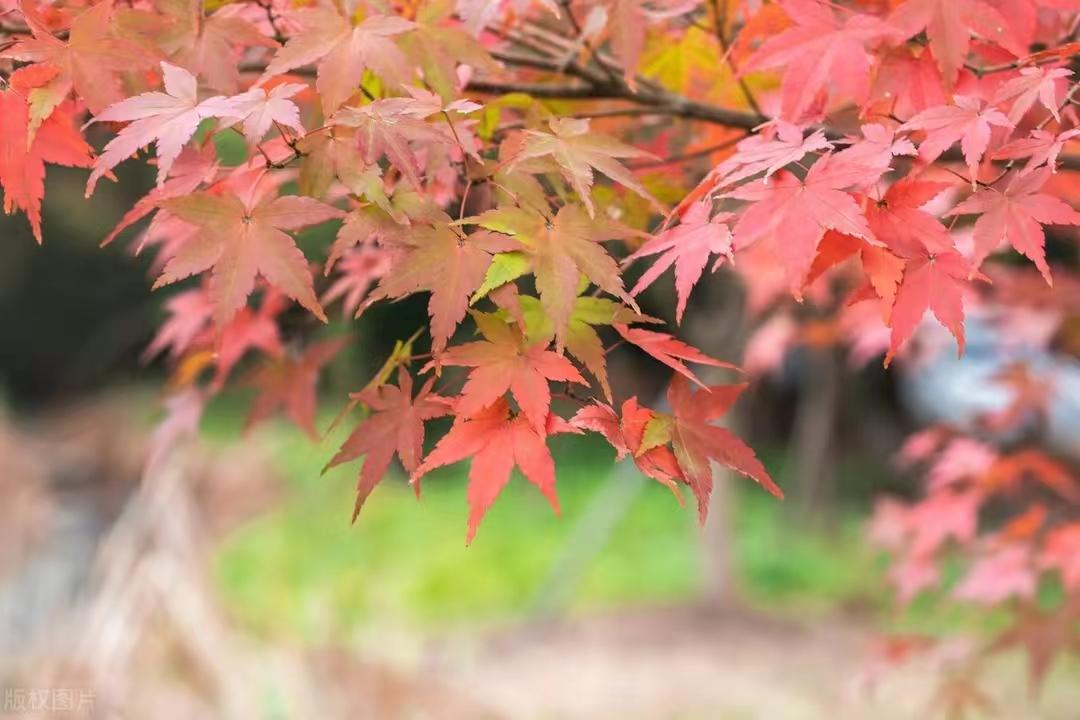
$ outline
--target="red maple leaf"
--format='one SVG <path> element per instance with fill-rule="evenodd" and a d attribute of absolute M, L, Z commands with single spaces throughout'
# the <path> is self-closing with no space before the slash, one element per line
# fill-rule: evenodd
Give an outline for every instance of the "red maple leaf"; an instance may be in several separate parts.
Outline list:
<path fill-rule="evenodd" d="M 216 91 L 232 95 L 238 92 L 240 84 L 240 60 L 246 47 L 278 48 L 278 43 L 263 33 L 245 17 L 245 8 L 230 3 L 210 14 L 204 14 L 207 8 L 201 0 L 155 0 L 152 4 L 155 12 L 149 12 L 142 7 L 119 11 L 116 24 L 144 35 L 147 43 L 161 47 L 173 63 L 205 78 L 208 85 Z"/>
<path fill-rule="evenodd" d="M 697 500 L 700 521 L 704 522 L 713 485 L 713 473 L 711 464 L 713 460 L 754 480 L 776 497 L 783 498 L 783 494 L 749 446 L 728 430 L 711 423 L 727 413 L 747 385 L 710 386 L 699 392 L 693 392 L 689 383 L 680 376 L 675 376 L 668 391 L 668 400 L 673 413 L 666 420 L 669 424 L 671 441 L 675 456 L 686 480 Z"/>
<path fill-rule="evenodd" d="M 627 262 L 653 255 L 661 255 L 640 278 L 631 292 L 632 297 L 640 294 L 670 267 L 674 266 L 677 296 L 676 321 L 681 322 L 692 289 L 700 279 L 711 254 L 719 255 L 711 268 L 714 273 L 725 259 L 730 259 L 732 254 L 732 234 L 726 222 L 733 216 L 729 213 L 718 213 L 710 219 L 712 200 L 706 200 L 693 204 L 682 217 L 678 226 L 667 229 L 649 240 L 628 258 Z"/>
<path fill-rule="evenodd" d="M 1018 57 L 1026 54 L 1026 49 L 1011 36 L 1009 23 L 993 6 L 981 0 L 907 0 L 889 15 L 888 21 L 902 31 L 909 38 L 924 30 L 929 38 L 930 48 L 947 83 L 953 84 L 968 55 L 972 33 L 1014 52 Z"/>
<path fill-rule="evenodd" d="M 866 46 L 895 33 L 893 29 L 877 18 L 863 13 L 848 13 L 839 17 L 829 5 L 812 0 L 781 0 L 780 5 L 795 25 L 770 38 L 742 65 L 742 72 L 770 69 L 782 69 L 784 74 L 781 87 L 783 116 L 790 121 L 799 122 L 830 87 L 834 87 L 837 95 L 849 98 L 860 104 L 865 101 L 869 93 L 873 59 Z"/>
<path fill-rule="evenodd" d="M 1029 599 L 1034 595 L 1037 583 L 1037 576 L 1029 550 L 1024 544 L 1011 544 L 994 550 L 988 554 L 976 560 L 951 594 L 958 599 L 966 600 L 986 605 L 997 605 L 1012 597 Z"/>
<path fill-rule="evenodd" d="M 970 177 L 974 184 L 980 162 L 990 143 L 992 126 L 1010 128 L 1014 125 L 1005 115 L 991 106 L 985 106 L 979 98 L 956 95 L 953 104 L 930 108 L 919 113 L 906 122 L 899 130 L 904 131 L 920 130 L 926 132 L 926 136 L 919 146 L 919 156 L 925 163 L 931 163 L 938 159 L 950 146 L 959 141 L 964 159 L 968 167 Z"/>
<path fill-rule="evenodd" d="M 443 126 L 427 122 L 425 118 L 438 111 L 439 107 L 415 98 L 385 98 L 357 107 L 346 107 L 335 113 L 331 121 L 334 126 L 356 128 L 355 140 L 362 159 L 369 166 L 374 165 L 384 156 L 416 190 L 423 189 L 421 156 L 436 146 L 453 144 L 454 136 Z"/>
<path fill-rule="evenodd" d="M 369 68 L 390 84 L 401 85 L 409 80 L 408 69 L 411 64 L 392 38 L 412 29 L 415 24 L 401 17 L 373 14 L 354 26 L 349 18 L 333 8 L 303 8 L 295 13 L 295 18 L 303 28 L 276 53 L 266 70 L 264 77 L 271 77 L 305 65 L 318 63 L 316 87 L 320 96 L 324 114 L 329 116 L 357 91 L 364 71 Z"/>
<path fill-rule="evenodd" d="M 269 89 L 262 87 L 254 87 L 241 94 L 226 98 L 213 98 L 201 103 L 203 114 L 226 119 L 219 125 L 219 129 L 226 129 L 238 122 L 243 122 L 243 134 L 249 143 L 258 143 L 264 138 L 272 125 L 289 128 L 302 136 L 305 132 L 298 107 L 290 98 L 309 88 L 305 85 L 292 83 L 280 83 Z"/>
<path fill-rule="evenodd" d="M 190 348 L 211 322 L 213 313 L 213 304 L 207 292 L 202 287 L 179 293 L 165 301 L 164 306 L 169 315 L 143 353 L 142 358 L 145 363 L 168 349 L 170 359 L 174 361 Z"/>
<path fill-rule="evenodd" d="M 480 286 L 492 261 L 492 253 L 510 246 L 509 239 L 496 233 L 481 231 L 465 236 L 460 229 L 443 224 L 438 226 L 413 226 L 409 232 L 400 235 L 397 244 L 403 251 L 393 263 L 391 270 L 384 275 L 359 311 L 382 299 L 397 299 L 419 291 L 429 291 L 431 295 L 427 310 L 431 318 L 432 352 L 439 355 L 468 310 L 469 299 Z"/>
<path fill-rule="evenodd" d="M 938 219 L 920 209 L 951 186 L 946 183 L 925 181 L 911 178 L 904 178 L 893 184 L 880 202 L 868 202 L 866 210 L 866 218 L 876 238 L 897 254 L 908 257 L 927 251 L 938 252 L 954 249 L 954 243 L 950 234 Z"/>
<path fill-rule="evenodd" d="M 611 407 L 597 401 L 580 409 L 571 420 L 571 424 L 582 429 L 600 433 L 615 448 L 617 461 L 630 456 L 640 471 L 672 490 L 678 500 L 682 503 L 682 497 L 677 484 L 686 482 L 675 456 L 667 444 L 653 445 L 644 443 L 646 429 L 657 416 L 655 412 L 640 405 L 635 396 L 622 403 L 621 416 Z"/>
<path fill-rule="evenodd" d="M 259 391 L 248 416 L 247 427 L 250 428 L 267 418 L 282 407 L 291 420 L 312 439 L 317 437 L 315 422 L 317 381 L 322 368 L 332 360 L 348 342 L 347 337 L 317 343 L 309 347 L 298 358 L 286 357 L 271 361 L 253 373 L 250 381 Z"/>
<path fill-rule="evenodd" d="M 373 413 L 358 424 L 326 467 L 330 468 L 366 455 L 359 475 L 356 500 L 352 518 L 354 522 L 367 498 L 384 476 L 395 453 L 410 476 L 418 469 L 423 449 L 424 421 L 450 414 L 452 405 L 451 401 L 432 392 L 434 378 L 428 380 L 414 397 L 412 376 L 403 368 L 398 371 L 398 386 L 386 384 L 349 395 L 351 399 L 367 405 Z"/>
<path fill-rule="evenodd" d="M 1017 76 L 1002 84 L 994 94 L 990 101 L 993 106 L 1007 102 L 1013 102 L 1008 114 L 1009 119 L 1014 125 L 1018 124 L 1037 101 L 1050 112 L 1053 117 L 1060 122 L 1059 109 L 1068 84 L 1066 79 L 1072 75 L 1072 71 L 1062 68 L 1025 67 L 1020 69 Z"/>
<path fill-rule="evenodd" d="M 73 108 L 68 105 L 59 106 L 40 126 L 30 142 L 28 136 L 29 111 L 24 96 L 15 89 L 0 91 L 0 187 L 4 192 L 4 211 L 9 214 L 20 208 L 27 214 L 36 241 L 41 244 L 41 206 L 44 193 L 45 163 L 76 167 L 88 167 L 92 164 L 91 149 L 79 133 L 72 118 Z M 17 86 L 18 71 L 12 78 L 12 88 Z"/>
<path fill-rule="evenodd" d="M 437 359 L 441 365 L 473 367 L 454 410 L 466 417 L 476 415 L 493 404 L 509 391 L 522 410 L 522 415 L 539 431 L 544 428 L 549 414 L 551 396 L 548 381 L 574 382 L 584 385 L 586 381 L 570 361 L 563 356 L 546 349 L 546 343 L 529 344 L 516 327 L 509 325 L 495 315 L 476 312 L 473 317 L 484 340 L 450 347 Z"/>
<path fill-rule="evenodd" d="M 721 187 L 733 184 L 762 172 L 768 177 L 791 164 L 799 162 L 807 154 L 831 149 L 833 145 L 826 137 L 824 131 L 816 130 L 806 137 L 802 127 L 787 122 L 777 121 L 763 130 L 763 134 L 751 135 L 737 144 L 735 153 L 718 165 L 710 175 L 715 177 L 715 186 Z"/>
<path fill-rule="evenodd" d="M 771 237 L 787 269 L 789 281 L 797 293 L 817 253 L 817 247 L 826 231 L 830 229 L 867 240 L 874 240 L 873 235 L 856 201 L 844 188 L 874 180 L 878 171 L 862 166 L 839 162 L 827 155 L 813 165 L 803 181 L 788 172 L 779 173 L 768 181 L 756 181 L 731 191 L 727 196 L 752 202 L 742 213 L 733 230 L 736 250 L 742 249 L 763 238 Z"/>
<path fill-rule="evenodd" d="M 338 276 L 328 289 L 322 294 L 321 303 L 326 306 L 341 298 L 343 314 L 346 318 L 354 315 L 359 308 L 369 290 L 378 280 L 386 275 L 393 267 L 393 258 L 391 253 L 380 247 L 365 246 L 346 251 L 337 267 Z"/>
<path fill-rule="evenodd" d="M 1001 181 L 1006 184 L 1003 191 L 993 187 L 983 187 L 950 211 L 947 215 L 981 214 L 975 225 L 975 249 L 971 264 L 977 269 L 988 255 L 1003 242 L 1008 242 L 1019 252 L 1033 261 L 1048 283 L 1053 284 L 1045 256 L 1045 237 L 1042 224 L 1080 225 L 1080 214 L 1059 198 L 1041 191 L 1052 171 L 1048 166 L 1026 174 L 1012 173 Z"/>
<path fill-rule="evenodd" d="M 639 328 L 632 328 L 624 324 L 612 325 L 626 341 L 638 347 L 657 360 L 671 368 L 684 377 L 703 387 L 707 387 L 690 371 L 684 362 L 688 362 L 729 369 L 739 369 L 734 365 L 709 357 L 696 348 L 668 334 Z"/>
<path fill-rule="evenodd" d="M 890 345 L 885 362 L 887 366 L 903 344 L 909 339 L 927 311 L 931 311 L 938 320 L 957 340 L 958 352 L 962 354 L 964 346 L 964 318 L 963 295 L 971 269 L 966 260 L 958 252 L 950 250 L 935 252 L 924 250 L 907 257 L 902 281 L 897 291 L 891 314 L 890 323 L 892 329 Z"/>
<path fill-rule="evenodd" d="M 145 67 L 155 60 L 153 50 L 116 35 L 117 28 L 112 16 L 113 4 L 111 0 L 100 2 L 79 14 L 71 24 L 66 42 L 58 38 L 34 5 L 27 0 L 22 0 L 20 8 L 33 37 L 20 40 L 1 52 L 1 56 L 21 61 L 41 63 L 55 69 L 55 76 L 36 99 L 40 106 L 35 111 L 35 125 L 51 114 L 53 109 L 66 98 L 72 87 L 92 113 L 99 113 L 107 106 L 124 98 L 115 73 Z"/>
<path fill-rule="evenodd" d="M 249 306 L 243 306 L 225 326 L 207 328 L 204 335 L 206 345 L 213 348 L 216 369 L 213 387 L 221 389 L 232 370 L 249 350 L 257 349 L 273 358 L 281 358 L 284 354 L 277 318 L 286 307 L 287 301 L 285 297 L 271 288 L 265 288 L 258 311 Z"/>
<path fill-rule="evenodd" d="M 1073 128 L 1060 134 L 1056 134 L 1045 130 L 1037 129 L 1033 130 L 1029 136 L 1011 141 L 1003 145 L 991 154 L 992 159 L 1006 159 L 1011 160 L 1028 159 L 1021 173 L 1027 173 L 1044 164 L 1056 170 L 1057 160 L 1066 143 L 1080 135 L 1080 128 Z"/>
<path fill-rule="evenodd" d="M 471 543 L 482 519 L 508 481 L 514 466 L 518 467 L 527 480 L 539 488 L 555 510 L 559 511 L 555 485 L 556 481 L 554 461 L 546 444 L 546 437 L 557 432 L 580 432 L 554 415 L 547 415 L 539 428 L 523 414 L 511 417 L 509 406 L 505 399 L 500 399 L 472 417 L 458 417 L 451 429 L 437 444 L 412 475 L 412 482 L 416 483 L 431 470 L 471 457 L 467 498 L 470 509 L 466 543 Z"/>
<path fill-rule="evenodd" d="M 310 198 L 295 196 L 276 197 L 260 181 L 263 175 L 256 173 L 240 176 L 233 190 L 219 194 L 201 192 L 165 201 L 162 206 L 177 217 L 198 227 L 200 233 L 181 245 L 176 254 L 169 260 L 155 284 L 158 287 L 207 270 L 212 270 L 209 289 L 215 305 L 215 318 L 219 324 L 225 323 L 242 306 L 253 289 L 257 275 L 262 275 L 272 285 L 325 321 L 325 315 L 314 293 L 311 273 L 303 254 L 285 230 L 295 230 L 345 215 L 340 210 Z"/>

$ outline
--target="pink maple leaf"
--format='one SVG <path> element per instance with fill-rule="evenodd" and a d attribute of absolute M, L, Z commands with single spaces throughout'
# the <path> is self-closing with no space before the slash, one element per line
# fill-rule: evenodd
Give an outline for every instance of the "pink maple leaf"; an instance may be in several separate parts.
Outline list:
<path fill-rule="evenodd" d="M 973 195 L 950 211 L 947 215 L 979 214 L 974 233 L 975 249 L 972 266 L 977 269 L 989 253 L 1004 242 L 1008 242 L 1019 252 L 1033 261 L 1048 283 L 1053 284 L 1045 256 L 1045 237 L 1042 224 L 1080 225 L 1080 214 L 1061 199 L 1040 191 L 1051 174 L 1051 168 L 1044 167 L 1028 174 L 1012 173 L 1003 192 L 995 187 L 982 187 Z"/>

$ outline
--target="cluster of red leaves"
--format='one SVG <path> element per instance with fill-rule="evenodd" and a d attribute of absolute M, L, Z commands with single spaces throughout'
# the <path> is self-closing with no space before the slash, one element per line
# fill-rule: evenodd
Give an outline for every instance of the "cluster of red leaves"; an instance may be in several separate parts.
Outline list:
<path fill-rule="evenodd" d="M 1037 690 L 1058 656 L 1080 654 L 1076 631 L 1080 617 L 1080 481 L 1068 466 L 1032 446 L 1004 453 L 990 445 L 940 428 L 913 435 L 899 455 L 902 466 L 923 466 L 927 472 L 926 495 L 913 503 L 887 498 L 877 503 L 870 536 L 894 556 L 889 577 L 904 605 L 923 593 L 934 592 L 951 601 L 1011 610 L 1012 623 L 986 643 L 963 654 L 957 673 L 974 689 L 982 657 L 1005 650 L 1020 649 L 1027 653 L 1032 689 Z M 978 692 L 965 695 L 969 704 L 990 704 L 989 696 Z"/>
<path fill-rule="evenodd" d="M 434 0 L 330 2 L 155 0 L 0 1 L 0 181 L 6 211 L 24 211 L 40 243 L 45 163 L 90 168 L 87 194 L 152 145 L 157 185 L 125 215 L 105 242 L 146 219 L 136 249 L 155 248 L 156 288 L 199 275 L 199 283 L 167 301 L 169 317 L 146 354 L 168 351 L 184 401 L 168 428 L 191 427 L 193 402 L 219 392 L 243 357 L 256 354 L 254 422 L 281 408 L 304 430 L 315 435 L 317 376 L 346 341 L 311 338 L 339 300 L 347 320 L 377 303 L 426 293 L 429 323 L 400 344 L 371 383 L 351 399 L 369 412 L 330 464 L 363 458 L 357 512 L 397 456 L 414 484 L 436 467 L 471 458 L 469 539 L 515 467 L 557 507 L 549 435 L 596 431 L 651 477 L 675 490 L 688 485 L 705 519 L 715 461 L 781 494 L 749 447 L 717 423 L 745 386 L 702 384 L 690 364 L 730 368 L 662 330 L 637 305 L 642 294 L 673 268 L 678 323 L 706 269 L 727 264 L 746 281 L 750 313 L 780 308 L 747 358 L 757 368 L 776 362 L 784 338 L 822 343 L 847 338 L 863 356 L 903 357 L 924 317 L 931 314 L 964 347 L 964 318 L 976 296 L 994 302 L 992 257 L 1014 250 L 1032 262 L 1047 285 L 1067 272 L 1046 260 L 1046 226 L 1080 226 L 1072 147 L 1079 135 L 1071 67 L 1080 0 L 604 0 Z M 956 542 L 985 553 L 956 592 L 976 600 L 1031 597 L 1040 572 L 1056 572 L 1075 591 L 1075 527 L 1046 505 L 982 542 L 977 511 L 1033 472 L 1047 485 L 1048 464 L 953 444 L 942 453 L 975 465 L 933 486 L 925 502 L 893 512 L 885 530 L 904 551 L 896 573 L 907 596 L 937 579 L 936 553 Z M 609 351 L 625 342 L 675 371 L 665 411 L 618 394 L 606 365 Z M 839 286 L 847 294 L 836 317 L 799 331 L 787 309 L 792 298 L 817 300 Z M 425 424 L 452 414 L 451 430 L 424 456 Z M 338 222 L 333 242 L 301 244 L 294 232 Z M 300 332 L 283 330 L 293 302 L 308 312 Z M 246 159 L 228 165 L 217 149 L 242 145 Z M 110 137 L 97 154 L 83 137 L 88 128 Z M 554 397 L 581 404 L 574 415 L 557 415 Z M 702 149 L 703 122 L 715 126 L 718 145 Z M 1048 489 L 1072 503 L 1060 477 Z M 640 122 L 642 111 L 681 122 Z M 634 263 L 650 263 L 630 286 Z M 1013 423 L 1018 409 L 992 421 Z"/>
<path fill-rule="evenodd" d="M 600 214 L 593 196 L 596 172 L 662 207 L 621 160 L 648 154 L 590 129 L 589 120 L 557 117 L 497 136 L 481 128 L 485 107 L 467 97 L 467 78 L 476 71 L 497 73 L 491 37 L 473 34 L 491 22 L 507 23 L 506 8 L 426 3 L 391 13 L 373 4 L 348 15 L 332 4 L 299 9 L 233 4 L 209 14 L 200 2 L 145 2 L 121 8 L 105 2 L 47 7 L 24 0 L 10 14 L 22 19 L 0 51 L 13 70 L 0 94 L 5 124 L 0 169 L 6 207 L 26 210 L 39 241 L 44 162 L 93 167 L 85 188 L 88 195 L 126 159 L 152 145 L 156 154 L 157 186 L 126 215 L 105 241 L 150 216 L 136 249 L 157 248 L 155 288 L 202 275 L 201 285 L 173 296 L 166 305 L 169 316 L 145 357 L 167 352 L 177 368 L 174 386 L 197 386 L 204 399 L 224 387 L 234 367 L 251 351 L 264 359 L 246 381 L 260 390 L 251 414 L 252 424 L 280 409 L 314 437 L 318 373 L 346 343 L 341 338 L 304 346 L 282 335 L 279 320 L 291 299 L 325 323 L 323 304 L 341 300 L 347 317 L 377 302 L 428 293 L 431 343 L 427 366 L 412 369 L 411 340 L 354 401 L 372 411 L 330 464 L 366 456 L 359 484 L 357 510 L 386 471 L 395 451 L 416 484 L 433 467 L 472 457 L 469 538 L 515 465 L 555 503 L 555 475 L 546 437 L 556 432 L 598 430 L 664 484 L 689 484 L 705 518 L 714 459 L 781 493 L 749 448 L 729 432 L 713 425 L 736 397 L 726 386 L 703 387 L 716 401 L 690 403 L 686 383 L 672 385 L 671 415 L 624 404 L 633 418 L 614 413 L 602 328 L 700 385 L 687 363 L 728 367 L 666 333 L 632 326 L 650 322 L 624 287 L 621 267 L 604 242 L 639 238 L 642 233 Z M 701 259 L 670 240 L 687 235 L 692 216 L 640 252 L 668 252 L 651 276 L 676 263 L 682 285 L 680 311 L 710 252 L 731 252 L 710 235 L 727 231 L 703 201 L 699 209 Z M 615 31 L 612 41 L 628 72 L 640 55 L 646 24 L 691 12 L 696 2 L 654 6 L 617 3 L 600 9 Z M 292 233 L 333 219 L 342 221 L 324 267 L 336 279 L 322 291 Z M 600 395 L 569 422 L 551 413 L 552 385 L 591 385 L 581 371 L 589 372 Z M 456 422 L 427 458 L 423 457 L 424 422 L 453 412 Z M 247 147 L 248 160 L 229 167 L 219 161 L 215 143 L 231 133 Z M 116 132 L 96 157 L 77 129 L 78 118 Z M 609 412 L 614 425 L 636 424 L 647 440 L 611 436 L 589 416 Z M 458 327 L 476 304 L 471 316 L 481 340 L 453 344 Z M 474 184 L 488 190 L 471 217 L 462 213 Z M 455 387 L 455 366 L 468 369 L 463 387 L 436 392 L 432 384 Z M 412 373 L 431 374 L 415 398 Z M 314 69 L 314 84 L 293 71 Z"/>

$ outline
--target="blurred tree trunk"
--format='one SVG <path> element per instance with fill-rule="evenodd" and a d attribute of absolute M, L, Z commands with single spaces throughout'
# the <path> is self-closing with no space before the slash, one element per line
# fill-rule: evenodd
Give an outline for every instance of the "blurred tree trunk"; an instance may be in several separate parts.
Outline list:
<path fill-rule="evenodd" d="M 702 306 L 686 316 L 690 319 L 684 327 L 686 340 L 709 355 L 737 364 L 741 362 L 750 329 L 750 322 L 746 316 L 744 291 L 738 277 L 729 272 L 722 271 L 698 285 L 697 296 Z M 717 466 L 707 522 L 700 533 L 703 568 L 702 602 L 708 610 L 717 611 L 731 608 L 739 604 L 739 590 L 737 586 L 732 538 L 734 510 L 733 473 Z M 705 383 L 730 382 L 730 378 L 722 377 L 723 370 L 702 369 L 698 374 Z M 727 425 L 737 433 L 741 424 L 737 409 L 726 418 Z"/>
<path fill-rule="evenodd" d="M 790 487 L 794 488 L 797 494 L 796 507 L 799 520 L 808 523 L 817 523 L 825 519 L 832 503 L 834 492 L 834 436 L 838 418 L 841 368 L 837 348 L 831 345 L 823 347 L 806 347 L 801 377 L 792 439 L 785 463 Z"/>

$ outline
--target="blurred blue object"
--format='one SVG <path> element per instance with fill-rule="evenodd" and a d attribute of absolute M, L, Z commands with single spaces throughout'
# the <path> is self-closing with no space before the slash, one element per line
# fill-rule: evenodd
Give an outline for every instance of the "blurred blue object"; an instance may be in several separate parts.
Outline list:
<path fill-rule="evenodd" d="M 943 423 L 999 443 L 1008 443 L 1036 433 L 1051 450 L 1080 459 L 1080 362 L 1073 358 L 1054 353 L 1038 345 L 1019 342 L 1007 336 L 1001 325 L 977 314 L 970 314 L 966 321 L 966 347 L 963 356 L 957 357 L 955 341 L 936 325 L 925 323 L 920 334 L 927 336 L 934 351 L 905 364 L 901 370 L 901 399 L 920 423 L 929 424 Z M 1041 420 L 1032 413 L 1006 432 L 991 433 L 978 420 L 988 414 L 1005 411 L 1014 400 L 1016 390 L 1000 379 L 1001 374 L 1016 363 L 1024 363 L 1032 374 L 1049 381 L 1051 390 L 1046 417 Z"/>

